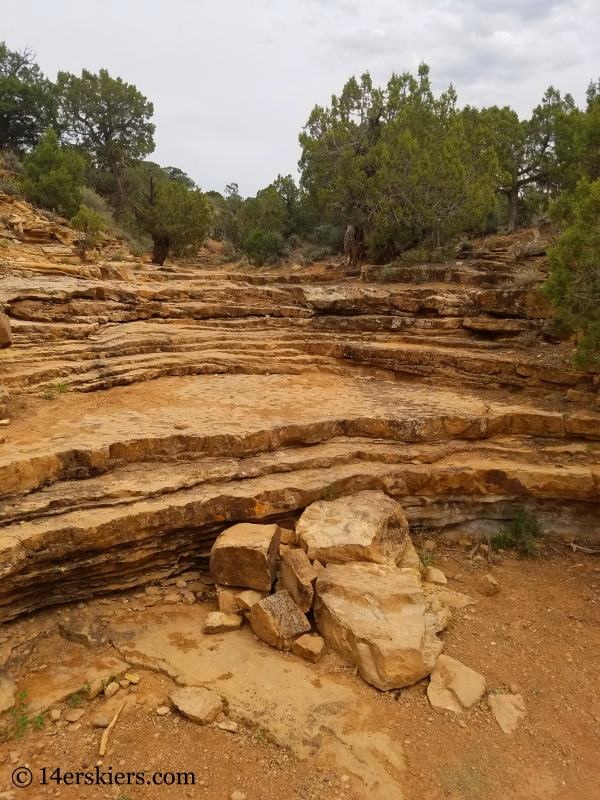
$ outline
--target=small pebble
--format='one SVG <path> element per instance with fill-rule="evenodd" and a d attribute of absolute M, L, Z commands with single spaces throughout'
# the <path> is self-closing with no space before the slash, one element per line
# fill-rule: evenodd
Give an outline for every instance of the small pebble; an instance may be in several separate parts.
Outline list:
<path fill-rule="evenodd" d="M 237 790 L 232 792 L 230 796 L 230 800 L 247 800 L 247 795 L 243 792 Z"/>
<path fill-rule="evenodd" d="M 109 726 L 110 722 L 108 718 L 104 716 L 100 716 L 95 718 L 92 722 L 92 727 L 97 728 L 106 728 Z"/>
<path fill-rule="evenodd" d="M 159 706 L 156 710 L 156 714 L 159 716 L 165 716 L 169 714 L 171 709 L 167 706 Z"/>

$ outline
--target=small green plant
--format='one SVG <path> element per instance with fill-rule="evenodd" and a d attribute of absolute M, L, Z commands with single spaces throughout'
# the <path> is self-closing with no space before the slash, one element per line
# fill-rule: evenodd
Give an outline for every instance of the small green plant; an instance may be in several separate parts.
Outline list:
<path fill-rule="evenodd" d="M 420 561 L 419 569 L 423 578 L 425 577 L 430 566 L 432 566 L 436 559 L 435 553 L 429 551 L 426 547 L 423 546 L 421 554 Z"/>
<path fill-rule="evenodd" d="M 491 544 L 494 549 L 514 550 L 523 556 L 529 556 L 534 554 L 536 542 L 542 533 L 542 527 L 535 515 L 529 514 L 525 511 L 521 511 L 513 521 L 501 529 L 500 533 L 491 539 Z"/>
<path fill-rule="evenodd" d="M 333 486 L 328 486 L 323 492 L 323 500 L 328 501 L 333 501 L 337 499 L 338 495 Z"/>
<path fill-rule="evenodd" d="M 88 250 L 101 242 L 103 232 L 107 230 L 107 224 L 104 218 L 92 209 L 82 204 L 79 209 L 78 213 L 71 219 L 71 225 L 78 233 L 77 245 L 82 261 L 86 261 Z"/>
<path fill-rule="evenodd" d="M 55 399 L 55 394 L 53 390 L 51 389 L 45 389 L 40 395 L 41 398 L 47 400 L 51 401 Z"/>
<path fill-rule="evenodd" d="M 67 384 L 60 382 L 59 382 L 54 387 L 57 393 L 61 394 L 68 393 L 70 390 Z"/>
<path fill-rule="evenodd" d="M 0 222 L 5 225 L 8 225 L 10 221 L 10 216 L 5 214 L 1 214 L 3 215 L 0 215 Z"/>
<path fill-rule="evenodd" d="M 595 449 L 594 445 L 591 442 L 586 445 L 586 449 L 588 453 L 594 453 Z"/>
<path fill-rule="evenodd" d="M 84 695 L 88 694 L 91 689 L 91 685 L 89 681 L 86 681 L 84 685 L 77 691 L 72 694 L 69 699 L 68 703 L 70 707 L 76 707 L 82 702 Z"/>
<path fill-rule="evenodd" d="M 44 727 L 45 721 L 45 714 L 39 714 L 30 719 L 29 712 L 27 701 L 27 691 L 21 691 L 13 708 L 8 711 L 8 718 L 3 727 L 0 728 L 0 743 L 5 743 L 13 738 L 22 739 L 27 731 L 31 728 L 38 729 Z"/>
<path fill-rule="evenodd" d="M 118 262 L 126 260 L 126 254 L 122 251 L 118 251 L 110 255 L 108 260 Z"/>
<path fill-rule="evenodd" d="M 266 739 L 265 732 L 259 727 L 258 727 L 255 732 L 255 739 L 260 743 L 261 743 L 267 740 Z"/>
<path fill-rule="evenodd" d="M 0 240 L 0 247 L 3 248 L 7 248 L 9 245 L 9 243 L 7 239 L 3 238 L 1 239 Z"/>

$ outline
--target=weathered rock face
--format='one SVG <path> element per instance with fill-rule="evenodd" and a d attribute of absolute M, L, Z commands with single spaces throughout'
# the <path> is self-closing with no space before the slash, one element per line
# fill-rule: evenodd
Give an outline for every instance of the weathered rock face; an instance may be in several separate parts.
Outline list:
<path fill-rule="evenodd" d="M 428 610 L 418 573 L 412 570 L 400 570 L 393 566 L 368 563 L 351 563 L 343 565 L 328 565 L 316 583 L 315 619 L 318 629 L 328 645 L 357 666 L 362 678 L 379 689 L 385 690 L 412 685 L 431 673 L 442 650 L 442 642 L 435 636 L 441 625 L 437 615 Z"/>
<path fill-rule="evenodd" d="M 400 560 L 406 547 L 408 538 L 408 524 L 400 504 L 381 492 L 363 491 L 338 500 L 313 503 L 302 515 L 296 528 L 301 545 L 305 549 L 310 560 L 316 559 L 325 564 L 340 564 L 357 561 L 366 561 L 383 564 L 393 564 Z"/>
<path fill-rule="evenodd" d="M 226 530 L 218 537 L 211 551 L 210 564 L 211 572 L 217 582 L 222 584 L 266 591 L 270 590 L 275 578 L 280 534 L 278 525 L 259 525 L 247 523 L 241 523 Z"/>
<path fill-rule="evenodd" d="M 281 583 L 282 588 L 288 592 L 295 603 L 304 613 L 308 612 L 312 606 L 314 597 L 314 586 L 317 576 L 317 572 L 304 551 L 299 549 L 292 549 L 284 553 L 282 558 Z"/>
<path fill-rule="evenodd" d="M 289 650 L 296 639 L 303 634 L 310 630 L 310 624 L 305 616 L 292 600 L 287 591 L 279 591 L 252 606 L 248 619 L 255 634 L 264 641 L 280 650 Z"/>
<path fill-rule="evenodd" d="M 13 343 L 13 339 L 11 329 L 10 321 L 7 315 L 0 313 L 0 349 L 9 348 Z"/>
<path fill-rule="evenodd" d="M 439 710 L 448 710 L 461 714 L 464 709 L 470 709 L 480 700 L 485 691 L 486 685 L 485 678 L 480 674 L 455 659 L 443 654 L 438 657 L 434 670 L 431 674 L 427 692 L 429 701 L 433 707 Z"/>

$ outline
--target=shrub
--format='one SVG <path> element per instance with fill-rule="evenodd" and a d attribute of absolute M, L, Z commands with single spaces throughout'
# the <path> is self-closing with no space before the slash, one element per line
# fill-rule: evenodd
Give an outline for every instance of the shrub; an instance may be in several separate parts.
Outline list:
<path fill-rule="evenodd" d="M 266 261 L 276 258 L 283 250 L 284 245 L 283 238 L 278 232 L 272 231 L 264 231 L 259 229 L 255 229 L 247 236 L 244 248 L 251 262 L 261 267 Z"/>
<path fill-rule="evenodd" d="M 15 181 L 9 178 L 5 177 L 0 177 L 0 193 L 2 193 L 19 199 L 23 198 L 23 192 L 19 184 Z"/>
<path fill-rule="evenodd" d="M 302 254 L 308 261 L 318 261 L 332 254 L 331 248 L 327 246 L 310 245 L 303 249 Z"/>
<path fill-rule="evenodd" d="M 86 262 L 88 248 L 98 245 L 102 239 L 102 232 L 106 230 L 107 225 L 103 217 L 92 209 L 82 204 L 79 209 L 78 213 L 71 219 L 71 225 L 79 233 L 77 244 L 82 260 Z"/>
<path fill-rule="evenodd" d="M 69 217 L 75 214 L 82 201 L 81 187 L 84 168 L 84 163 L 81 157 L 74 152 L 60 147 L 56 133 L 49 128 L 45 135 L 33 152 L 25 158 L 25 172 L 21 177 L 21 186 L 25 195 L 30 202 L 59 212 Z"/>

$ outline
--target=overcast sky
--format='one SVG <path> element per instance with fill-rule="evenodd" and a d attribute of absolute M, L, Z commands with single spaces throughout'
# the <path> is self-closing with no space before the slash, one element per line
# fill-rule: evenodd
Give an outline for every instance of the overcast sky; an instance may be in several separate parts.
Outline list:
<path fill-rule="evenodd" d="M 299 152 L 297 136 L 315 103 L 327 104 L 332 93 L 338 93 L 349 76 L 369 70 L 377 83 L 385 83 L 392 71 L 415 70 L 420 61 L 428 62 L 436 91 L 454 83 L 461 105 L 510 104 L 522 117 L 530 113 L 549 84 L 571 94 L 583 105 L 586 85 L 600 76 L 600 0 L 287 0 L 34 0 L 4 1 L 0 36 L 12 50 L 32 46 L 45 73 L 53 79 L 59 69 L 79 73 L 83 67 L 96 72 L 101 67 L 137 86 L 154 103 L 157 148 L 152 160 L 182 168 L 204 189 L 222 190 L 228 182 L 237 182 L 243 195 L 253 194 L 280 174 L 295 173 Z"/>

